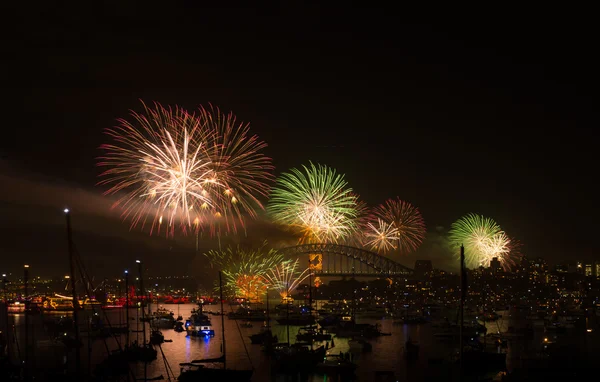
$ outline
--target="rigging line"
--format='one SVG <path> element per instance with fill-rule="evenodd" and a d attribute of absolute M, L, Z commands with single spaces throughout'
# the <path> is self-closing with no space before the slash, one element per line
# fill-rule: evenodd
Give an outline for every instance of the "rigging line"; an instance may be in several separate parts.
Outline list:
<path fill-rule="evenodd" d="M 74 243 L 73 245 L 75 254 L 75 259 L 77 263 L 81 276 L 90 282 L 85 283 L 86 293 L 91 297 L 91 291 L 95 291 L 100 285 L 93 289 L 93 281 L 89 281 L 90 279 L 89 275 L 82 261 L 79 253 Z M 106 312 L 101 309 L 102 313 L 108 324 L 109 328 L 113 328 L 112 327 L 110 320 Z M 118 345 L 120 350 L 120 340 L 113 334 Z M 92 311 L 96 314 L 96 308 L 92 304 Z M 100 284 L 106 285 L 104 281 Z"/>
<path fill-rule="evenodd" d="M 252 368 L 254 371 L 254 368 L 252 360 L 250 356 L 240 328 L 237 319 L 235 319 L 236 326 L 244 347 L 246 353 L 250 362 Z M 229 305 L 230 307 L 231 312 L 233 312 L 233 309 L 231 305 Z"/>
<path fill-rule="evenodd" d="M 75 253 L 74 259 L 82 279 L 82 283 L 86 292 L 89 298 L 91 295 L 89 277 L 82 263 L 79 253 L 73 243 L 74 254 Z M 103 340 L 107 353 L 111 353 L 110 352 L 106 339 Z M 92 311 L 96 316 L 96 310 L 95 305 L 91 305 Z M 106 316 L 106 312 L 103 312 L 106 319 L 110 328 L 110 322 Z M 116 338 L 116 340 L 119 345 L 119 342 Z M 75 306 L 74 309 L 78 309 Z M 75 323 L 76 326 L 79 323 Z M 88 335 L 89 338 L 89 332 Z"/>
<path fill-rule="evenodd" d="M 15 325 L 13 323 L 12 327 L 13 335 L 13 343 L 17 344 L 16 345 L 17 351 L 17 358 L 20 359 L 21 359 L 21 354 L 20 350 L 19 341 L 17 337 L 17 334 Z M 21 361 L 23 361 L 22 359 Z"/>
<path fill-rule="evenodd" d="M 74 259 L 77 265 L 80 274 L 82 279 L 89 280 L 89 276 L 84 266 L 79 252 L 74 242 L 71 244 L 73 245 Z M 117 344 L 119 351 L 123 351 L 120 340 L 116 334 L 111 330 L 112 336 Z M 103 342 L 108 356 L 110 356 L 111 352 L 108 345 L 107 339 L 103 337 Z M 135 375 L 131 365 L 128 365 L 128 370 L 130 375 L 128 375 L 128 381 L 130 376 L 135 381 Z M 103 309 L 102 313 L 110 329 L 112 327 L 109 319 L 107 314 Z M 91 296 L 89 289 L 90 283 L 83 283 L 88 294 L 88 296 Z M 96 309 L 92 303 L 92 310 L 94 314 Z M 76 307 L 73 308 L 76 309 Z M 77 325 L 77 323 L 74 324 Z"/>
<path fill-rule="evenodd" d="M 161 345 L 160 344 L 156 345 L 158 346 L 161 352 L 164 364 L 165 364 L 165 369 L 167 373 L 167 377 L 170 382 L 171 380 L 171 374 L 175 379 L 175 374 L 174 374 L 170 365 L 167 358 L 164 353 Z"/>

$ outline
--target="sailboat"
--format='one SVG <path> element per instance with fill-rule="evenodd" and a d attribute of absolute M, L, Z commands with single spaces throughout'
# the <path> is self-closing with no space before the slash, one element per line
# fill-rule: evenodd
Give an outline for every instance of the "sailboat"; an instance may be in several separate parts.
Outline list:
<path fill-rule="evenodd" d="M 242 370 L 228 369 L 226 363 L 226 342 L 224 322 L 224 315 L 221 315 L 222 343 L 222 354 L 220 357 L 200 360 L 194 360 L 189 363 L 181 363 L 181 373 L 178 379 L 180 381 L 184 381 L 221 380 L 241 382 L 246 381 L 250 381 L 253 374 L 253 370 Z M 219 283 L 221 306 L 221 311 L 224 312 L 223 307 L 222 275 L 219 271 Z M 224 367 L 220 368 L 205 367 L 206 363 L 213 363 L 215 364 L 222 363 Z"/>
<path fill-rule="evenodd" d="M 328 341 L 332 339 L 332 335 L 325 332 L 323 328 L 318 329 L 317 325 L 314 324 L 315 320 L 313 319 L 310 325 L 300 328 L 296 336 L 297 341 L 309 342 L 316 341 Z M 312 273 L 309 273 L 309 312 L 311 316 L 313 315 L 312 298 Z M 310 261 L 309 264 L 310 267 Z"/>
<path fill-rule="evenodd" d="M 277 336 L 272 334 L 270 323 L 269 298 L 268 300 L 268 290 L 267 288 L 266 299 L 267 304 L 266 309 L 267 310 L 266 315 L 267 320 L 266 321 L 266 325 L 262 327 L 259 333 L 252 334 L 250 337 L 252 344 L 263 344 L 267 347 L 271 347 L 274 344 L 278 342 Z"/>
<path fill-rule="evenodd" d="M 464 345 L 464 332 L 465 328 L 464 321 L 464 306 L 466 291 L 468 286 L 466 274 L 464 248 L 461 244 L 460 262 L 461 280 L 461 292 L 459 310 L 460 319 L 459 334 L 459 353 L 456 361 L 460 366 L 461 374 L 478 373 L 489 371 L 499 371 L 506 369 L 506 353 L 500 353 L 487 351 L 483 346 Z"/>
<path fill-rule="evenodd" d="M 273 349 L 274 359 L 274 369 L 287 373 L 295 373 L 305 371 L 314 370 L 318 363 L 322 362 L 325 357 L 326 353 L 325 347 L 323 346 L 313 349 L 312 339 L 309 344 L 298 342 L 294 344 L 290 344 L 289 329 L 289 324 L 287 324 L 287 344 L 278 345 Z M 287 312 L 289 317 L 289 305 L 288 303 Z"/>

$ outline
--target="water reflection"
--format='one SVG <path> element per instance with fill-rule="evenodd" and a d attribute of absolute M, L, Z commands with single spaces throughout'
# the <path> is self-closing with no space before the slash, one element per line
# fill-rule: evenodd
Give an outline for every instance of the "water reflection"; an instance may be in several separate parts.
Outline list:
<path fill-rule="evenodd" d="M 380 323 L 382 332 L 391 332 L 392 336 L 383 336 L 369 341 L 373 347 L 372 352 L 356 354 L 355 359 L 358 365 L 357 376 L 359 381 L 373 381 L 377 371 L 392 371 L 398 381 L 414 381 L 436 378 L 447 381 L 444 368 L 431 366 L 430 360 L 447 359 L 457 345 L 451 341 L 440 341 L 434 337 L 431 325 L 394 325 L 391 319 L 378 320 L 363 320 L 359 322 Z M 173 330 L 162 330 L 166 340 L 172 340 L 161 345 L 165 358 L 158 352 L 158 359 L 147 366 L 148 378 L 167 376 L 168 365 L 179 375 L 179 364 L 205 358 L 215 358 L 221 356 L 221 316 L 210 316 L 216 335 L 212 337 L 188 337 L 185 332 L 178 333 Z M 317 375 L 294 377 L 271 374 L 269 357 L 262 352 L 260 345 L 251 345 L 249 336 L 259 331 L 262 323 L 258 322 L 251 328 L 238 327 L 235 321 L 224 318 L 227 341 L 227 366 L 236 369 L 255 368 L 253 381 L 332 381 L 327 376 Z M 31 328 L 30 337 L 37 343 L 31 354 L 35 359 L 35 366 L 54 366 L 67 363 L 72 368 L 74 357 L 73 352 L 67 353 L 62 346 L 57 346 L 42 326 L 44 316 L 30 316 Z M 88 370 L 88 359 L 92 365 L 104 359 L 110 351 L 125 343 L 125 335 L 120 336 L 117 342 L 114 338 L 102 339 L 91 339 L 85 332 L 91 312 L 85 312 L 80 315 L 83 345 L 81 352 L 83 365 L 82 370 Z M 543 340 L 544 333 L 537 332 L 532 341 L 509 341 L 508 367 L 519 355 L 530 350 Z M 17 340 L 13 349 L 14 358 L 23 359 L 24 327 L 25 321 L 23 315 L 12 315 L 11 319 L 17 330 Z M 142 342 L 142 324 L 135 318 L 140 316 L 140 309 L 130 309 L 131 341 Z M 412 362 L 406 361 L 403 349 L 408 338 L 420 344 L 420 358 Z M 503 318 L 496 322 L 487 324 L 489 332 L 505 331 L 517 317 L 509 317 L 508 312 L 503 312 Z M 330 353 L 345 353 L 349 351 L 348 338 L 335 338 L 328 343 Z M 272 319 L 272 332 L 284 343 L 287 339 L 288 327 L 278 324 Z M 167 305 L 163 307 L 180 312 L 184 319 L 189 317 L 195 304 L 178 305 Z M 106 312 L 111 323 L 125 323 L 125 312 L 121 308 Z M 289 329 L 290 342 L 294 343 L 299 327 L 292 325 Z M 132 367 L 139 378 L 144 375 L 144 364 L 137 364 Z M 205 310 L 218 311 L 217 306 L 208 306 Z M 225 312 L 236 309 L 225 306 Z M 590 340 L 587 344 L 590 348 L 595 342 Z"/>

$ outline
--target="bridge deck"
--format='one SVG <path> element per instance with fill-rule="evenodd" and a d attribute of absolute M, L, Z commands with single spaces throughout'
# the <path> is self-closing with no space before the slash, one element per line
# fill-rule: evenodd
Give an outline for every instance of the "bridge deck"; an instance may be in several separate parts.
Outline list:
<path fill-rule="evenodd" d="M 367 250 L 350 246 L 337 244 L 311 243 L 285 248 L 279 251 L 289 255 L 307 255 L 311 254 L 332 255 L 346 257 L 354 262 L 357 261 L 370 269 L 367 271 L 355 269 L 336 270 L 334 261 L 334 269 L 317 270 L 315 275 L 328 275 L 326 276 L 360 274 L 361 276 L 386 277 L 390 277 L 407 276 L 412 274 L 413 270 L 388 258 Z"/>

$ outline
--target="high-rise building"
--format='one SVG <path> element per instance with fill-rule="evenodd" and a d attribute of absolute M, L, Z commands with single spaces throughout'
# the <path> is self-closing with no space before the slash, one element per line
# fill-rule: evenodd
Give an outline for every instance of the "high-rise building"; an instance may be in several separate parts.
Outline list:
<path fill-rule="evenodd" d="M 493 257 L 491 261 L 490 262 L 490 266 L 492 273 L 496 273 L 501 270 L 501 264 L 498 258 L 499 257 Z"/>
<path fill-rule="evenodd" d="M 593 269 L 592 264 L 586 264 L 584 268 L 585 269 L 585 273 L 584 273 L 586 277 L 590 276 L 590 278 L 593 274 Z"/>
<path fill-rule="evenodd" d="M 568 271 L 570 273 L 577 273 L 582 274 L 584 273 L 584 269 L 582 264 L 581 262 L 577 262 L 574 264 L 569 264 Z"/>
<path fill-rule="evenodd" d="M 593 274 L 596 278 L 600 278 L 600 261 L 596 261 L 594 264 L 594 274 Z"/>
<path fill-rule="evenodd" d="M 565 264 L 557 264 L 559 265 L 555 265 L 554 271 L 558 273 L 567 273 L 569 270 L 569 266 Z"/>

